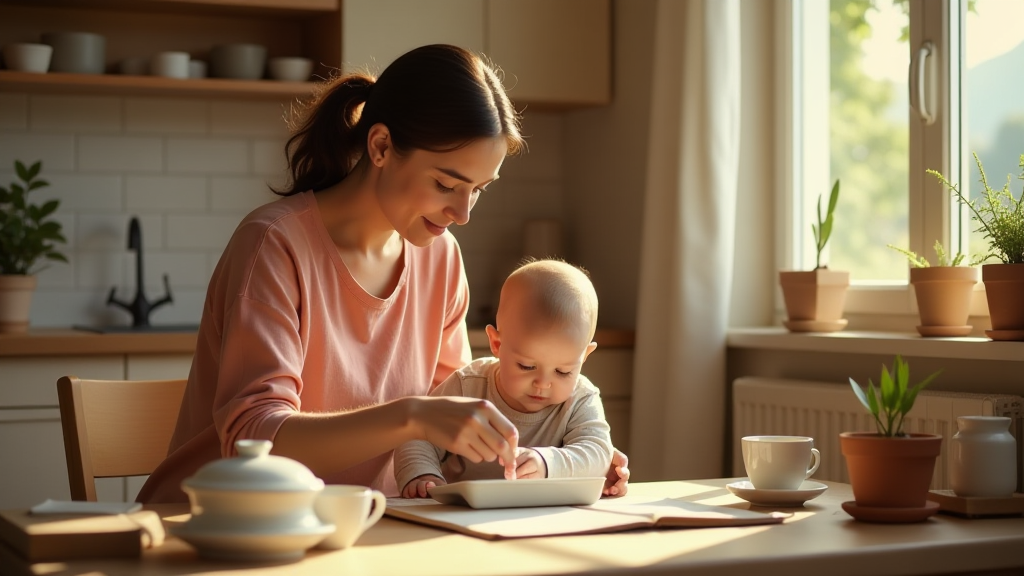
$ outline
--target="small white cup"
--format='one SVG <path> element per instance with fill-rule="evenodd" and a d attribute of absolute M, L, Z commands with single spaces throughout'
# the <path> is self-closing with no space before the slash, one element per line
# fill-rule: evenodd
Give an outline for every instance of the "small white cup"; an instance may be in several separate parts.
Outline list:
<path fill-rule="evenodd" d="M 742 438 L 741 443 L 744 465 L 750 481 L 755 489 L 772 490 L 797 490 L 803 481 L 811 476 L 820 466 L 820 452 L 812 447 L 813 439 L 809 437 L 795 436 L 749 436 Z"/>
<path fill-rule="evenodd" d="M 335 524 L 336 528 L 334 533 L 318 544 L 317 548 L 335 550 L 349 548 L 369 528 L 379 521 L 386 509 L 386 499 L 382 492 L 362 486 L 335 484 L 326 486 L 315 501 L 315 512 L 322 522 Z"/>
<path fill-rule="evenodd" d="M 172 78 L 188 78 L 189 74 L 189 65 L 190 57 L 187 52 L 169 51 L 158 53 L 152 57 L 150 64 L 151 75 Z"/>
<path fill-rule="evenodd" d="M 2 51 L 6 67 L 11 70 L 35 73 L 46 73 L 49 68 L 54 47 L 46 44 L 26 43 L 14 43 L 5 45 Z"/>

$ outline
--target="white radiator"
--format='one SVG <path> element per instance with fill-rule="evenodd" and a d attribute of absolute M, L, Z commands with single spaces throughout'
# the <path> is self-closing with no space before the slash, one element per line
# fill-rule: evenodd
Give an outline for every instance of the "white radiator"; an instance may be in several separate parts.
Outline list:
<path fill-rule="evenodd" d="M 739 477 L 745 476 L 739 439 L 751 435 L 796 435 L 812 437 L 821 454 L 821 464 L 814 479 L 848 482 L 848 475 L 839 442 L 839 433 L 847 431 L 875 431 L 876 427 L 872 417 L 858 401 L 849 385 L 772 378 L 742 377 L 733 382 L 732 421 L 732 475 Z M 922 391 L 904 425 L 904 431 L 935 433 L 943 436 L 942 450 L 937 461 L 931 489 L 950 489 L 948 449 L 950 440 L 957 430 L 956 417 L 968 415 L 1012 416 L 1011 431 L 1017 440 L 1018 456 L 1018 482 L 1017 491 L 1021 491 L 1022 417 L 1024 401 L 1021 396 Z"/>

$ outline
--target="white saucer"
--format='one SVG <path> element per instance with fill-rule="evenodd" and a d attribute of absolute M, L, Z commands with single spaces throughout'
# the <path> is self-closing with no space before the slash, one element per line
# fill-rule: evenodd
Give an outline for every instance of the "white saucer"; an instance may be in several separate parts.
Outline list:
<path fill-rule="evenodd" d="M 285 533 L 239 533 L 217 532 L 197 532 L 190 530 L 188 523 L 168 529 L 170 533 L 194 546 L 201 557 L 213 559 L 251 561 L 275 561 L 300 559 L 307 549 L 311 548 L 323 540 L 336 529 L 333 524 L 325 524 L 306 530 L 301 530 Z"/>
<path fill-rule="evenodd" d="M 827 490 L 827 485 L 812 481 L 804 481 L 797 490 L 758 490 L 747 480 L 727 484 L 728 490 L 735 495 L 755 505 L 766 506 L 799 507 L 807 501 L 817 497 Z"/>

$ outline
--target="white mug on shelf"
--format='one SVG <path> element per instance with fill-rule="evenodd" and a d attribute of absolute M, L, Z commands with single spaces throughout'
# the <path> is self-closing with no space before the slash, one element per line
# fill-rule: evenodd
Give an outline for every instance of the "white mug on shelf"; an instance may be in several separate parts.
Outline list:
<path fill-rule="evenodd" d="M 151 58 L 150 69 L 152 75 L 157 76 L 182 79 L 189 77 L 189 65 L 190 57 L 187 52 L 171 51 L 159 52 Z"/>
<path fill-rule="evenodd" d="M 744 464 L 749 480 L 756 490 L 795 490 L 818 469 L 820 462 L 820 452 L 812 447 L 813 439 L 809 437 L 797 436 L 749 436 L 742 438 L 741 445 Z"/>

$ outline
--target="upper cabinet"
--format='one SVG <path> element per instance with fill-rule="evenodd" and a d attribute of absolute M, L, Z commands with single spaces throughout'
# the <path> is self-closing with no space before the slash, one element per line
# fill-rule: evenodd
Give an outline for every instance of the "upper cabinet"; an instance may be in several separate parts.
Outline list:
<path fill-rule="evenodd" d="M 327 77 L 337 69 L 345 71 L 367 67 L 378 73 L 397 56 L 414 47 L 434 43 L 451 43 L 485 54 L 502 68 L 506 87 L 518 107 L 557 109 L 608 104 L 611 100 L 611 0 L 54 0 L 0 0 L 0 46 L 17 42 L 39 42 L 43 32 L 80 31 L 98 33 L 106 38 L 106 74 L 30 73 L 0 69 L 0 90 L 39 93 L 181 96 L 279 99 L 308 95 L 314 86 L 309 82 L 280 82 L 272 80 L 180 79 L 117 74 L 119 62 L 132 57 L 148 58 L 161 51 L 186 51 L 195 59 L 207 60 L 212 46 L 227 43 L 255 43 L 267 46 L 267 56 L 307 56 L 315 61 L 314 77 Z"/>
<path fill-rule="evenodd" d="M 0 91 L 10 91 L 103 94 L 252 98 L 285 98 L 310 94 L 311 82 L 281 82 L 272 80 L 178 79 L 117 74 L 118 64 L 125 59 L 135 57 L 148 58 L 161 51 L 186 51 L 195 59 L 207 60 L 213 45 L 228 43 L 254 43 L 266 46 L 268 59 L 277 56 L 307 56 L 317 64 L 313 74 L 323 76 L 340 66 L 340 0 L 98 0 L 0 0 L 0 46 L 17 42 L 39 42 L 43 32 L 76 31 L 92 32 L 105 37 L 106 74 L 30 73 L 0 70 Z"/>
<path fill-rule="evenodd" d="M 367 67 L 377 73 L 402 53 L 417 46 L 434 43 L 450 43 L 484 53 L 504 71 L 504 82 L 517 106 L 528 105 L 532 108 L 553 109 L 609 104 L 611 100 L 611 0 L 434 0 L 427 2 L 416 0 L 342 0 L 342 68 L 346 71 Z"/>

